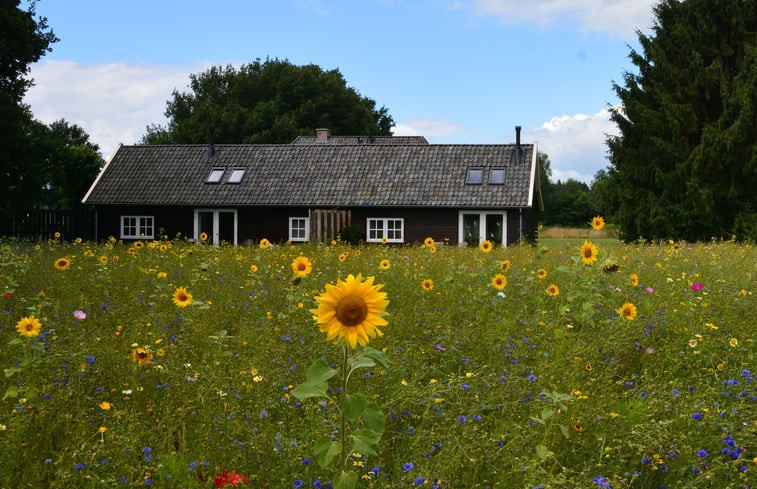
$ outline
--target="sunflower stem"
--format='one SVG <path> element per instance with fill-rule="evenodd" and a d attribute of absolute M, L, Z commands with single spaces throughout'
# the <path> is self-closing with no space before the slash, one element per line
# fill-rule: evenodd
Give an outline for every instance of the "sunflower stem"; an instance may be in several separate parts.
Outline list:
<path fill-rule="evenodd" d="M 346 420 L 344 411 L 340 409 L 340 427 L 341 449 L 341 468 L 343 472 L 346 461 Z M 348 348 L 346 342 L 342 342 L 343 348 L 343 359 L 341 380 L 342 378 L 341 395 L 344 397 L 346 394 L 348 367 Z"/>

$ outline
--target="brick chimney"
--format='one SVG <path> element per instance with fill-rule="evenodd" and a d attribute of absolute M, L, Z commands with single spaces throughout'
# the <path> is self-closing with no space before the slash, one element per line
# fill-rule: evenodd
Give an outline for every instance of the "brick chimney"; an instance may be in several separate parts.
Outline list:
<path fill-rule="evenodd" d="M 327 141 L 330 137 L 330 129 L 326 128 L 317 128 L 316 131 L 316 138 L 318 142 L 323 141 L 323 142 Z"/>

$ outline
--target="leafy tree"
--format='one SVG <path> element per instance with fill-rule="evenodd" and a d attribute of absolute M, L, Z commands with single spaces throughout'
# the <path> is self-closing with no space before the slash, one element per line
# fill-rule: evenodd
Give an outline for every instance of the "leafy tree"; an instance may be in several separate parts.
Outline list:
<path fill-rule="evenodd" d="M 546 225 L 574 227 L 585 227 L 590 220 L 597 214 L 597 208 L 590 195 L 590 189 L 587 184 L 573 179 L 569 179 L 565 182 L 559 182 L 550 184 L 548 193 L 544 203 L 545 209 L 543 220 Z"/>
<path fill-rule="evenodd" d="M 327 127 L 337 134 L 362 134 L 389 135 L 394 122 L 385 107 L 376 110 L 376 102 L 363 96 L 348 86 L 338 69 L 326 71 L 315 65 L 297 66 L 285 61 L 267 59 L 244 65 L 238 70 L 233 67 L 211 67 L 208 71 L 191 76 L 190 93 L 173 92 L 173 98 L 167 104 L 165 115 L 169 119 L 167 127 L 156 125 L 148 126 L 143 142 L 150 144 L 189 143 L 205 143 L 212 130 L 218 143 L 288 143 L 300 135 L 313 135 L 316 128 Z"/>
<path fill-rule="evenodd" d="M 98 145 L 91 143 L 88 135 L 80 126 L 70 124 L 62 119 L 48 126 L 38 125 L 39 132 L 36 136 L 37 148 L 35 159 L 41 163 L 46 170 L 44 174 L 46 178 L 43 184 L 43 206 L 51 209 L 74 210 L 82 207 L 81 200 L 104 163 Z"/>
<path fill-rule="evenodd" d="M 30 64 L 39 60 L 46 52 L 50 51 L 50 45 L 58 40 L 49 28 L 45 17 L 37 18 L 35 10 L 36 1 L 30 2 L 26 10 L 19 9 L 20 0 L 1 0 L 0 5 L 0 115 L 0 174 L 3 178 L 0 190 L 0 217 L 7 217 L 16 212 L 22 212 L 34 206 L 34 198 L 39 195 L 39 191 L 42 172 L 32 157 L 35 146 L 32 136 L 36 126 L 28 107 L 22 103 L 23 96 L 32 82 L 27 76 Z"/>
<path fill-rule="evenodd" d="M 698 240 L 735 235 L 740 238 L 757 239 L 757 212 L 754 191 L 757 186 L 757 149 L 755 142 L 757 125 L 757 2 L 741 0 L 663 0 L 654 7 L 655 20 L 650 37 L 637 32 L 642 51 L 631 50 L 630 58 L 639 73 L 625 73 L 623 86 L 615 84 L 614 88 L 622 103 L 622 108 L 613 111 L 611 118 L 618 126 L 621 135 L 608 138 L 611 165 L 608 178 L 619 203 L 615 218 L 625 238 L 666 238 Z"/>

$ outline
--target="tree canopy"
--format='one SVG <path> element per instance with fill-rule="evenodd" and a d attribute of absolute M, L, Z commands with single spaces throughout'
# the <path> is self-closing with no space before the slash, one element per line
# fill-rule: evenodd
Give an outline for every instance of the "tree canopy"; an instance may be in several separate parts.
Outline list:
<path fill-rule="evenodd" d="M 625 73 L 623 84 L 613 86 L 623 105 L 611 113 L 621 135 L 608 138 L 610 155 L 609 184 L 619 206 L 614 218 L 625 238 L 665 238 L 701 240 L 719 237 L 757 238 L 757 212 L 753 190 L 757 187 L 757 149 L 755 142 L 757 127 L 757 3 L 740 0 L 663 0 L 654 7 L 655 21 L 650 36 L 637 32 L 642 52 L 631 50 L 630 58 L 639 73 Z"/>
<path fill-rule="evenodd" d="M 354 89 L 348 86 L 338 69 L 325 71 L 316 65 L 296 66 L 287 61 L 266 59 L 263 63 L 259 60 L 236 69 L 232 66 L 220 67 L 215 66 L 202 73 L 190 75 L 190 93 L 174 91 L 165 111 L 168 122 L 167 127 L 156 125 L 148 126 L 142 141 L 149 144 L 206 143 L 212 130 L 218 143 L 289 143 L 298 136 L 315 134 L 315 128 L 326 127 L 336 134 L 362 134 L 389 135 L 394 122 L 385 106 L 377 110 L 375 101 L 362 96 Z"/>

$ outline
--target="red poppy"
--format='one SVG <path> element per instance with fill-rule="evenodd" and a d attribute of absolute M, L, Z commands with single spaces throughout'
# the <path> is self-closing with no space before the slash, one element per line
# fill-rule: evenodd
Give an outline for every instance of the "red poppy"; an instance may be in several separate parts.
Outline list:
<path fill-rule="evenodd" d="M 217 488 L 221 488 L 228 484 L 235 486 L 240 483 L 247 483 L 248 479 L 246 476 L 238 474 L 233 470 L 229 473 L 224 471 L 223 475 L 219 475 L 214 478 L 214 483 Z"/>

